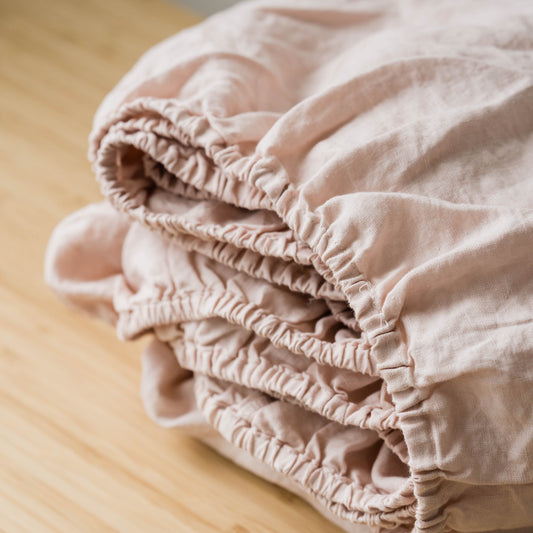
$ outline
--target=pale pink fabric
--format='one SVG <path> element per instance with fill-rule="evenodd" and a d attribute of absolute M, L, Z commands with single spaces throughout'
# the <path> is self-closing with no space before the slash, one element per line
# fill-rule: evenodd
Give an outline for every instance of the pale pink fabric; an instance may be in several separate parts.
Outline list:
<path fill-rule="evenodd" d="M 147 52 L 104 101 L 95 118 L 89 154 L 108 203 L 92 205 L 66 218 L 53 233 L 46 257 L 46 281 L 67 301 L 114 324 L 124 340 L 152 330 L 155 339 L 144 354 L 142 395 L 149 414 L 161 424 L 187 430 L 254 471 L 305 496 L 348 531 L 363 531 L 358 524 L 401 532 L 483 531 L 533 526 L 533 4 L 529 1 L 315 1 L 244 3 L 166 41 Z"/>

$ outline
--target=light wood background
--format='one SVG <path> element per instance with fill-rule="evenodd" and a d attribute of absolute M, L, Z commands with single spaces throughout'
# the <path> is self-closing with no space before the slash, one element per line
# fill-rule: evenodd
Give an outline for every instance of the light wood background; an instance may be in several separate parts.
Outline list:
<path fill-rule="evenodd" d="M 43 255 L 49 234 L 63 216 L 100 197 L 85 156 L 92 117 L 100 101 L 146 48 L 197 20 L 194 15 L 156 0 L 0 0 L 0 531 L 6 533 L 70 532 L 136 532 L 331 533 L 339 531 L 302 501 L 235 466 L 206 447 L 173 431 L 159 428 L 143 413 L 139 395 L 140 352 L 147 339 L 128 344 L 119 342 L 111 328 L 74 313 L 59 303 L 42 282 Z"/>

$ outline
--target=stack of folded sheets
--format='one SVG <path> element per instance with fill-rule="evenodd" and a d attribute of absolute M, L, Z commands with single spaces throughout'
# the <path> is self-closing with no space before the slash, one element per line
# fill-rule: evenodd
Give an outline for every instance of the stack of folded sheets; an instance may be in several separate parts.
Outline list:
<path fill-rule="evenodd" d="M 301 495 L 347 531 L 482 531 L 533 526 L 533 4 L 529 1 L 269 1 L 243 3 L 167 40 L 146 53 L 103 102 L 96 115 L 89 154 L 107 202 L 86 207 L 61 222 L 52 235 L 46 256 L 46 280 L 64 300 L 113 324 L 124 340 L 152 331 L 154 339 L 143 355 L 142 395 L 148 412 L 158 423 L 190 432 L 252 471 Z"/>

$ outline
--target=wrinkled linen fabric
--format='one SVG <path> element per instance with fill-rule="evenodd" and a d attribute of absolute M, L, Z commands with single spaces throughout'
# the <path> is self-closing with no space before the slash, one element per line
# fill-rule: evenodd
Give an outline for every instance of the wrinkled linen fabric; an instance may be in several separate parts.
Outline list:
<path fill-rule="evenodd" d="M 300 1 L 243 3 L 167 40 L 147 52 L 100 105 L 90 139 L 90 158 L 107 202 L 90 205 L 62 221 L 52 235 L 46 255 L 46 281 L 66 302 L 114 324 L 123 340 L 151 331 L 155 337 L 143 356 L 142 396 L 148 412 L 159 424 L 188 431 L 251 470 L 302 495 L 347 531 L 484 531 L 533 527 L 533 4 L 529 1 Z"/>

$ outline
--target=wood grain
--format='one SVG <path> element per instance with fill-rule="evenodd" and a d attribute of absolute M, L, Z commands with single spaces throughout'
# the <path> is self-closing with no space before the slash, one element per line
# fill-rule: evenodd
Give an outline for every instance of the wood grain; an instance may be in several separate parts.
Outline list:
<path fill-rule="evenodd" d="M 140 352 L 147 339 L 125 344 L 118 341 L 112 329 L 63 307 L 42 283 L 43 254 L 49 234 L 62 217 L 88 203 L 101 199 L 86 159 L 87 139 L 93 114 L 102 98 L 148 47 L 198 20 L 193 14 L 155 0 L 53 0 L 49 2 L 0 0 L 0 349 L 0 531 L 7 533 L 72 532 L 135 532 L 331 533 L 339 531 L 301 500 L 235 466 L 206 447 L 173 431 L 159 428 L 144 414 L 139 397 Z"/>

